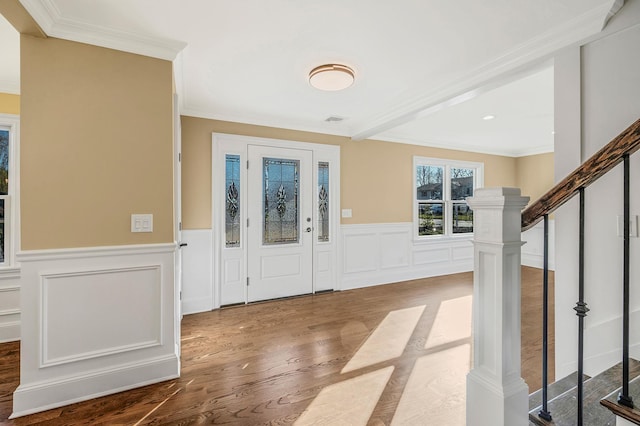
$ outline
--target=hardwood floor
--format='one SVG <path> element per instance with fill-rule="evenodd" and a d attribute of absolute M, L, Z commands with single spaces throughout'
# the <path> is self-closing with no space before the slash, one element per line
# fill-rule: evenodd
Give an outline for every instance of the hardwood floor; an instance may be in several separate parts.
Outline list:
<path fill-rule="evenodd" d="M 457 414 L 449 418 L 454 426 L 464 417 L 464 384 L 459 382 L 468 368 L 471 339 L 455 322 L 460 316 L 445 311 L 447 306 L 453 309 L 468 300 L 472 292 L 472 273 L 465 273 L 356 290 L 323 294 L 235 307 L 184 317 L 182 325 L 182 378 L 11 420 L 12 393 L 19 383 L 19 343 L 0 343 L 0 423 L 20 425 L 45 424 L 63 425 L 88 424 L 155 424 L 253 424 L 276 425 L 313 423 L 317 412 L 336 412 L 335 404 L 352 404 L 348 393 L 358 386 L 365 386 L 356 390 L 358 397 L 378 386 L 380 393 L 373 395 L 369 425 L 390 425 L 397 410 L 406 412 L 405 417 L 396 417 L 393 423 L 406 424 L 416 407 L 406 395 L 424 393 L 424 376 L 436 393 L 430 398 L 438 404 L 430 409 L 429 425 L 438 415 L 438 410 L 454 409 Z M 523 375 L 532 392 L 540 386 L 540 292 L 541 270 L 523 267 Z M 406 319 L 394 321 L 390 311 L 415 318 L 415 329 L 404 331 L 408 340 L 398 342 L 395 335 L 384 337 L 384 329 L 409 326 Z M 384 360 L 372 359 L 373 365 L 366 365 L 366 348 L 371 345 L 376 356 L 394 346 L 400 347 L 401 355 Z M 365 360 L 358 368 L 340 373 L 358 350 Z M 390 340 L 389 344 L 377 346 L 375 335 Z M 437 386 L 450 390 L 441 402 Z M 315 398 L 320 411 L 310 406 Z M 417 314 L 407 308 L 424 309 Z"/>

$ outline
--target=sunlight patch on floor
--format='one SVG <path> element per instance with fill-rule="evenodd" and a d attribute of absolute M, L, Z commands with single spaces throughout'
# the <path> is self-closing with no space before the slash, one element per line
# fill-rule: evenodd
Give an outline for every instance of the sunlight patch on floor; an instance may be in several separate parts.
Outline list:
<path fill-rule="evenodd" d="M 340 373 L 345 373 L 369 366 L 401 356 L 425 308 L 425 305 L 410 308 L 392 311 L 387 315 L 347 364 Z"/>
<path fill-rule="evenodd" d="M 425 349 L 432 348 L 448 343 L 471 337 L 472 319 L 472 295 L 458 298 L 442 301 L 440 305 L 425 345 Z"/>
<path fill-rule="evenodd" d="M 402 425 L 413 426 L 424 425 L 465 426 L 466 400 L 466 376 L 470 368 L 470 354 L 471 348 L 469 344 L 465 344 L 437 352 L 418 358 L 406 385 L 392 421 L 391 426 Z"/>
<path fill-rule="evenodd" d="M 322 390 L 294 424 L 298 426 L 309 425 L 349 425 L 353 426 L 366 425 L 395 367 L 387 367 L 328 386 Z"/>

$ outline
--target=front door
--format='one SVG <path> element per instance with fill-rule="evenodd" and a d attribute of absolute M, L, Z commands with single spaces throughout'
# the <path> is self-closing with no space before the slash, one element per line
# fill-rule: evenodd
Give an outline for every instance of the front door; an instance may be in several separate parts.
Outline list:
<path fill-rule="evenodd" d="M 247 236 L 248 248 L 247 257 L 248 275 L 247 298 L 248 302 L 312 293 L 313 288 L 312 278 L 313 274 L 312 262 L 313 256 L 313 190 L 312 151 L 304 150 L 248 145 L 248 221 Z"/>

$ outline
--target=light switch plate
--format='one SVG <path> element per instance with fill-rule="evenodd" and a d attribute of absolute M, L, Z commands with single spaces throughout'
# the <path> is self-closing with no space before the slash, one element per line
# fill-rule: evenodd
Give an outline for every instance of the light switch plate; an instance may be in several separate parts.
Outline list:
<path fill-rule="evenodd" d="M 638 230 L 637 226 L 638 220 L 638 215 L 630 215 L 630 222 L 629 237 L 638 237 Z M 617 219 L 617 236 L 619 237 L 623 236 L 624 226 L 624 217 L 618 214 Z"/>
<path fill-rule="evenodd" d="M 341 214 L 342 218 L 351 218 L 352 216 L 352 209 L 342 209 Z"/>
<path fill-rule="evenodd" d="M 146 232 L 153 232 L 153 214 L 131 214 L 131 233 Z"/>

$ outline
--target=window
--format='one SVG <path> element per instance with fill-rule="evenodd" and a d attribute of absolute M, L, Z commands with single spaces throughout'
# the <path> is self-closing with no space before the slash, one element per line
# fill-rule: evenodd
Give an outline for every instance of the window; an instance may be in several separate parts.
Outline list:
<path fill-rule="evenodd" d="M 19 120 L 17 116 L 0 114 L 0 266 L 9 266 L 13 263 L 14 243 L 14 235 L 16 227 L 14 221 L 16 214 L 15 208 L 16 202 L 15 197 L 17 185 L 15 177 L 17 175 L 16 166 L 17 162 L 15 148 L 18 142 L 18 128 Z"/>
<path fill-rule="evenodd" d="M 329 240 L 329 181 L 329 162 L 318 162 L 318 233 L 318 241 L 323 242 L 328 242 Z"/>
<path fill-rule="evenodd" d="M 473 232 L 473 213 L 466 203 L 466 198 L 472 196 L 475 188 L 482 186 L 483 165 L 479 163 L 462 162 L 420 157 L 414 157 L 414 224 L 419 238 L 434 236 L 448 236 L 462 234 L 468 234 Z"/>
<path fill-rule="evenodd" d="M 225 186 L 226 190 L 225 205 L 225 245 L 227 248 L 240 246 L 240 155 L 225 155 Z"/>

